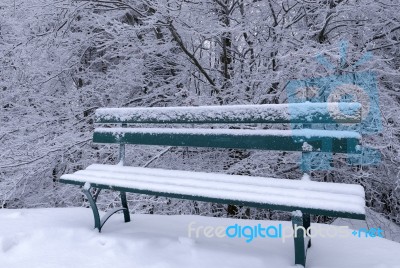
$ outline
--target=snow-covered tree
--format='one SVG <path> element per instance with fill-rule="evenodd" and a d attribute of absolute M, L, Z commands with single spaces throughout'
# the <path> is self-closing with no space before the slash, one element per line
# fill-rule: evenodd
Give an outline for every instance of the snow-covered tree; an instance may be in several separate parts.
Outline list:
<path fill-rule="evenodd" d="M 266 0 L 262 1 L 244 0 L 67 0 L 53 1 L 49 0 L 15 1 L 7 0 L 0 4 L 0 195 L 3 206 L 14 207 L 61 206 L 83 204 L 84 200 L 75 188 L 54 184 L 53 180 L 63 173 L 83 168 L 94 162 L 115 162 L 117 148 L 92 144 L 93 112 L 98 107 L 207 105 L 282 103 L 288 102 L 287 83 L 292 80 L 320 77 L 347 72 L 367 51 L 375 54 L 370 60 L 353 71 L 374 71 L 379 77 L 380 113 L 384 128 L 381 133 L 367 137 L 365 141 L 382 152 L 382 160 L 379 166 L 348 166 L 344 158 L 336 157 L 333 170 L 313 172 L 314 179 L 363 184 L 367 191 L 367 205 L 394 222 L 400 223 L 400 169 L 400 86 L 400 22 L 398 16 L 400 8 L 396 0 Z M 162 148 L 136 148 L 129 152 L 132 165 L 146 165 L 171 168 L 294 178 L 301 175 L 297 154 L 284 154 L 277 152 L 253 152 L 210 150 L 189 150 L 174 148 L 164 152 Z M 222 206 L 131 195 L 130 200 L 146 200 L 134 203 L 133 210 L 169 213 L 171 209 L 184 213 L 226 214 L 226 208 Z M 339 43 L 344 40 L 349 42 L 345 65 L 341 65 Z M 101 201 L 103 207 L 116 205 L 117 196 L 109 193 Z M 334 67 L 331 71 L 316 61 L 317 55 L 323 55 Z M 268 212 L 254 211 L 251 217 L 274 217 Z M 174 201 L 178 206 L 163 205 Z M 239 209 L 239 215 L 248 213 Z"/>

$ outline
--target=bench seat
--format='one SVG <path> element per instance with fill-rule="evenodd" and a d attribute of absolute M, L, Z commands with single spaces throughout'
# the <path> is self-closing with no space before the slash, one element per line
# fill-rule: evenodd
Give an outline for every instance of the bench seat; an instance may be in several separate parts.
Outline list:
<path fill-rule="evenodd" d="M 316 182 L 312 181 L 280 179 L 215 173 L 184 171 L 110 165 L 93 164 L 83 170 L 61 176 L 60 182 L 81 185 L 87 183 L 96 188 L 117 190 L 121 191 L 163 196 L 227 204 L 243 205 L 253 207 L 276 209 L 286 211 L 300 210 L 305 213 L 311 214 L 360 219 L 365 219 L 365 207 L 364 190 L 362 186 L 336 183 Z"/>

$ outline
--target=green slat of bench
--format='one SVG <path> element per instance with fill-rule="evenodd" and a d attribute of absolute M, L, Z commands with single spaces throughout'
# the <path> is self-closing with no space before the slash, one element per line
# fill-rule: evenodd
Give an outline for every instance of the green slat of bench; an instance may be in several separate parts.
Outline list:
<path fill-rule="evenodd" d="M 95 119 L 95 123 L 151 123 L 156 124 L 163 123 L 197 123 L 201 124 L 214 123 L 361 123 L 361 104 L 357 103 L 291 103 L 289 104 L 244 105 L 216 106 L 184 107 L 161 107 L 139 108 L 101 108 L 96 110 Z"/>
<path fill-rule="evenodd" d="M 93 136 L 93 142 L 98 143 L 138 144 L 147 145 L 181 146 L 194 147 L 234 148 L 239 149 L 275 150 L 284 151 L 309 151 L 322 152 L 345 153 L 358 153 L 359 136 L 355 135 L 347 137 L 334 137 L 333 135 L 325 136 L 307 136 L 308 131 L 303 136 L 301 131 L 290 131 L 291 135 L 258 135 L 250 134 L 251 130 L 243 133 L 249 133 L 240 135 L 236 134 L 219 134 L 217 130 L 215 135 L 211 133 L 203 134 L 188 133 L 179 133 L 147 132 L 143 129 L 125 129 L 124 132 L 120 132 L 116 129 L 96 129 Z M 312 149 L 303 148 L 304 142 L 312 146 Z M 316 131 L 316 133 L 325 133 L 322 131 Z M 324 132 L 329 133 L 329 130 Z"/>
<path fill-rule="evenodd" d="M 315 209 L 311 208 L 306 208 L 294 206 L 277 205 L 273 204 L 267 204 L 252 202 L 234 200 L 228 199 L 224 199 L 210 198 L 202 196 L 198 196 L 177 194 L 171 193 L 157 192 L 146 190 L 129 188 L 112 186 L 108 185 L 91 183 L 91 186 L 95 188 L 108 189 L 117 191 L 128 192 L 157 196 L 190 200 L 207 202 L 225 204 L 229 204 L 241 206 L 245 206 L 257 208 L 267 209 L 271 209 L 285 211 L 291 211 L 300 210 L 304 213 L 316 215 L 322 215 L 332 217 L 338 217 L 349 218 L 354 219 L 365 220 L 365 214 L 360 214 L 328 210 Z M 83 186 L 85 182 L 80 182 L 72 180 L 59 179 L 59 183 L 63 183 L 76 185 Z"/>

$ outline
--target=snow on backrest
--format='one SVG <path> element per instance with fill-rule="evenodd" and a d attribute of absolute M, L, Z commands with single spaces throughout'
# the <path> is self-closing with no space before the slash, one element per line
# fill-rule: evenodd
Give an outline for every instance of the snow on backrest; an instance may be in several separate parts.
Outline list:
<path fill-rule="evenodd" d="M 95 123 L 359 123 L 361 120 L 361 104 L 357 103 L 307 103 L 273 104 L 253 105 L 204 106 L 190 107 L 152 107 L 146 108 L 142 107 L 136 108 L 101 108 L 96 110 L 95 119 Z"/>

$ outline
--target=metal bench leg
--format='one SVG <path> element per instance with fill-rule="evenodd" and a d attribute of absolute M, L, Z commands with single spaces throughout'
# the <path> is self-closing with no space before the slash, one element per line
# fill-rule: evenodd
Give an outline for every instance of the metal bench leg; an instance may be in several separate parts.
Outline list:
<path fill-rule="evenodd" d="M 305 230 L 307 231 L 307 230 L 311 225 L 311 215 L 309 214 L 305 214 L 304 212 L 303 217 L 303 221 Z M 312 237 L 308 236 L 308 232 L 306 235 L 308 238 L 307 248 L 310 248 L 311 246 L 311 238 Z M 311 234 L 311 230 L 309 230 L 310 235 Z"/>
<path fill-rule="evenodd" d="M 122 210 L 124 214 L 125 222 L 129 222 L 130 220 L 130 216 L 127 204 L 126 196 L 125 192 L 121 192 L 122 207 L 120 208 L 115 208 L 109 211 L 101 218 L 100 217 L 97 205 L 96 204 L 96 200 L 100 191 L 99 189 L 96 190 L 95 195 L 91 195 L 91 187 L 89 183 L 86 183 L 82 190 L 89 202 L 92 209 L 93 214 L 94 218 L 94 228 L 97 228 L 100 233 L 102 228 L 106 222 L 111 216 L 117 212 Z"/>
<path fill-rule="evenodd" d="M 123 210 L 124 216 L 124 221 L 126 222 L 130 222 L 131 218 L 130 220 L 130 215 L 128 205 L 127 203 L 126 192 L 122 192 L 122 191 L 120 192 L 121 198 L 122 207 L 125 209 Z"/>
<path fill-rule="evenodd" d="M 90 184 L 86 183 L 82 190 L 83 192 L 86 196 L 89 202 L 92 209 L 93 214 L 94 218 L 94 228 L 97 228 L 101 233 L 101 222 L 99 213 L 95 200 L 92 195 L 90 191 L 91 187 Z"/>
<path fill-rule="evenodd" d="M 297 266 L 297 264 L 301 265 L 305 268 L 306 258 L 306 251 L 304 241 L 304 227 L 303 216 L 300 211 L 297 211 L 293 213 L 292 218 L 292 223 L 294 230 L 294 239 L 295 259 L 295 263 Z"/>

